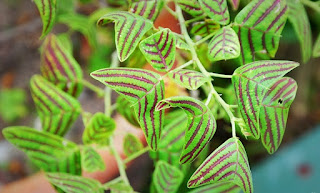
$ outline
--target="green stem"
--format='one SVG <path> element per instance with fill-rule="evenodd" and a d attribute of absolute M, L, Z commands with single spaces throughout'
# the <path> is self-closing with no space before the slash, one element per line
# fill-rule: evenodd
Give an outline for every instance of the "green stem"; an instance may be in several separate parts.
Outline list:
<path fill-rule="evenodd" d="M 192 60 L 191 60 L 182 65 L 176 68 L 176 70 L 185 68 L 185 67 L 189 66 L 195 62 Z"/>
<path fill-rule="evenodd" d="M 231 80 L 232 76 L 233 75 L 227 75 L 216 73 L 209 73 L 210 76 L 222 78 L 230 78 Z"/>
<path fill-rule="evenodd" d="M 182 12 L 181 8 L 176 4 L 176 11 L 180 25 L 181 30 L 181 34 L 183 34 L 187 43 L 190 47 L 190 51 L 192 56 L 192 58 L 200 70 L 204 75 L 208 77 L 208 79 L 207 83 L 211 91 L 211 93 L 216 99 L 224 109 L 230 118 L 230 120 L 232 128 L 232 136 L 236 138 L 235 118 L 231 110 L 230 105 L 225 102 L 217 92 L 214 88 L 210 79 L 209 80 L 210 74 L 204 67 L 198 57 L 195 48 L 195 44 L 190 37 L 187 30 L 186 26 L 184 25 L 185 21 Z"/>
<path fill-rule="evenodd" d="M 79 82 L 81 83 L 86 87 L 97 93 L 97 94 L 99 97 L 103 97 L 104 95 L 104 90 L 94 85 L 88 81 L 84 79 L 83 79 Z"/>
<path fill-rule="evenodd" d="M 149 146 L 147 146 L 145 147 L 132 155 L 124 160 L 125 165 L 126 164 L 140 156 L 145 153 L 149 151 L 150 150 Z"/>
<path fill-rule="evenodd" d="M 217 32 L 216 31 L 210 34 L 198 41 L 194 43 L 196 46 L 197 46 L 205 42 L 216 34 Z"/>
<path fill-rule="evenodd" d="M 320 13 L 320 1 L 316 2 L 308 0 L 300 0 L 300 2 L 306 6 L 310 7 L 310 8 L 315 10 L 316 12 Z"/>
<path fill-rule="evenodd" d="M 176 12 L 171 9 L 166 3 L 165 5 L 164 5 L 166 10 L 172 15 L 176 18 L 177 18 Z"/>
<path fill-rule="evenodd" d="M 106 190 L 108 190 L 110 186 L 110 185 L 115 184 L 122 181 L 122 178 L 120 177 L 118 177 L 114 179 L 110 181 L 109 181 L 101 186 Z"/>

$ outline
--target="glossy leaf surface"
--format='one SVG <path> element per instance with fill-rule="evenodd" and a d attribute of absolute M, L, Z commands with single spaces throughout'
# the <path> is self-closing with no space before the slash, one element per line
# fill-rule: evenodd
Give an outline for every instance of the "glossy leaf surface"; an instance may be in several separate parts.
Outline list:
<path fill-rule="evenodd" d="M 81 152 L 81 161 L 82 167 L 85 171 L 90 172 L 100 171 L 104 171 L 106 168 L 105 164 L 98 152 L 96 152 L 94 148 L 89 146 L 83 146 L 83 148 Z"/>
<path fill-rule="evenodd" d="M 139 46 L 141 51 L 144 55 L 146 59 L 152 66 L 154 68 L 159 71 L 169 71 L 174 63 L 175 59 L 175 50 L 176 44 L 175 35 L 168 29 L 164 29 L 147 38 L 142 41 Z"/>
<path fill-rule="evenodd" d="M 213 61 L 226 60 L 235 58 L 239 57 L 240 53 L 240 46 L 239 41 L 237 35 L 232 28 L 228 27 L 223 27 L 223 28 L 219 30 L 209 43 L 208 48 L 208 55 L 209 59 Z"/>
<path fill-rule="evenodd" d="M 203 37 L 204 37 L 211 34 L 212 33 L 220 29 L 220 25 L 218 23 L 211 19 L 204 19 L 206 20 L 194 23 L 191 29 L 190 33 L 195 35 L 199 35 Z"/>
<path fill-rule="evenodd" d="M 225 182 L 221 183 L 216 183 L 212 184 L 197 188 L 187 193 L 239 193 L 241 189 L 239 186 L 233 183 Z"/>
<path fill-rule="evenodd" d="M 151 21 L 146 19 L 141 16 L 136 15 L 132 13 L 122 11 L 118 11 L 113 13 L 107 14 L 100 18 L 98 22 L 99 25 L 104 25 L 113 21 L 115 22 L 115 32 L 116 46 L 118 54 L 119 60 L 122 62 L 126 60 L 132 53 L 145 33 L 150 29 L 151 29 L 153 25 Z"/>
<path fill-rule="evenodd" d="M 229 23 L 230 19 L 227 3 L 227 1 L 225 0 L 199 0 L 200 5 L 201 7 L 208 16 L 215 21 L 222 25 L 225 25 Z"/>
<path fill-rule="evenodd" d="M 163 0 L 144 0 L 142 1 L 133 1 L 129 10 L 133 13 L 134 13 L 152 21 L 154 21 L 157 17 L 162 9 L 164 2 Z"/>
<path fill-rule="evenodd" d="M 244 148 L 241 142 L 236 138 L 231 138 L 220 146 L 213 152 L 209 156 L 201 165 L 195 172 L 191 177 L 188 182 L 188 187 L 192 188 L 197 187 L 203 185 L 215 183 L 218 185 L 218 183 L 224 183 L 229 182 L 231 187 L 232 183 L 240 187 L 246 193 L 252 193 L 253 191 L 252 178 L 247 156 Z"/>
<path fill-rule="evenodd" d="M 137 127 L 140 127 L 140 125 L 136 115 L 134 111 L 134 110 L 133 106 L 132 108 L 130 102 L 124 98 L 124 97 L 120 95 L 117 99 L 117 112 L 121 114 L 128 122 Z"/>
<path fill-rule="evenodd" d="M 201 73 L 196 71 L 183 69 L 177 69 L 179 70 L 174 70 L 169 72 L 169 77 L 173 80 L 178 84 L 190 90 L 194 90 L 198 89 L 201 86 L 207 81 L 207 77 L 206 77 Z"/>
<path fill-rule="evenodd" d="M 178 5 L 182 8 L 181 9 L 191 15 L 197 17 L 195 16 L 199 16 L 203 14 L 204 14 L 204 13 L 198 1 L 196 0 L 187 0 L 189 1 L 183 0 L 177 0 Z"/>
<path fill-rule="evenodd" d="M 56 0 L 34 0 L 35 3 L 40 13 L 41 19 L 43 24 L 43 28 L 41 38 L 42 38 L 45 36 L 50 32 L 54 25 L 55 24 L 56 12 L 57 3 Z"/>
<path fill-rule="evenodd" d="M 75 97 L 79 96 L 83 88 L 82 84 L 78 82 L 82 81 L 82 71 L 77 61 L 72 56 L 70 51 L 62 45 L 58 38 L 54 35 L 48 35 L 42 46 L 41 59 L 41 70 L 43 77 L 44 77 L 59 88 L 64 91 Z"/>
<path fill-rule="evenodd" d="M 126 68 L 107 68 L 109 69 L 104 69 L 93 72 L 91 76 L 109 87 L 113 89 L 126 98 L 131 103 L 134 108 L 138 118 L 140 125 L 143 130 L 148 143 L 152 150 L 156 150 L 160 136 L 162 127 L 163 117 L 163 111 L 155 111 L 155 107 L 158 102 L 164 98 L 164 83 L 161 77 L 157 74 L 153 72 L 146 70 Z"/>
<path fill-rule="evenodd" d="M 137 152 L 143 148 L 143 144 L 141 142 L 137 137 L 130 133 L 129 133 L 124 137 L 123 146 L 124 154 L 128 157 L 132 155 Z"/>
<path fill-rule="evenodd" d="M 216 127 L 216 122 L 210 110 L 206 105 L 196 99 L 189 97 L 172 97 L 161 101 L 157 105 L 157 110 L 161 110 L 166 109 L 172 107 L 178 107 L 184 110 L 188 117 L 188 121 L 185 138 L 185 143 L 183 151 L 180 158 L 180 163 L 184 164 L 192 162 L 196 158 L 211 139 L 215 133 Z"/>
<path fill-rule="evenodd" d="M 30 84 L 32 97 L 36 106 L 37 111 L 41 121 L 43 130 L 63 137 L 80 114 L 81 108 L 80 103 L 70 95 L 62 91 L 56 87 L 51 83 L 39 75 L 34 75 L 31 79 Z"/>
<path fill-rule="evenodd" d="M 313 57 L 320 57 L 320 34 L 319 34 L 317 39 L 314 45 L 313 52 Z"/>

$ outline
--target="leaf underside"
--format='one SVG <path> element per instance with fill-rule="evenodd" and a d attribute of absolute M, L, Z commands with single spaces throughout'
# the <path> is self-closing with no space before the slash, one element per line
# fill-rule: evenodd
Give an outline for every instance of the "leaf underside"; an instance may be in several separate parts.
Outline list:
<path fill-rule="evenodd" d="M 57 5 L 56 0 L 34 0 L 35 3 L 40 13 L 41 19 L 43 24 L 43 28 L 41 38 L 45 37 L 51 30 L 53 27 L 55 23 L 56 15 L 56 9 Z"/>
<path fill-rule="evenodd" d="M 89 146 L 83 146 L 83 148 L 81 152 L 81 161 L 82 167 L 85 171 L 90 172 L 103 171 L 106 169 L 105 164 L 103 160 L 100 155 L 96 152 L 94 148 Z"/>
<path fill-rule="evenodd" d="M 174 70 L 169 72 L 169 77 L 178 84 L 190 90 L 195 90 L 199 88 L 201 86 L 207 81 L 207 77 L 206 77 L 201 73 L 196 71 L 183 69 L 177 69 L 179 70 Z"/>
<path fill-rule="evenodd" d="M 227 1 L 225 0 L 199 0 L 200 5 L 201 7 L 208 16 L 215 21 L 222 25 L 225 25 L 229 23 L 230 19 L 227 3 Z"/>
<path fill-rule="evenodd" d="M 137 137 L 130 133 L 129 133 L 124 137 L 123 146 L 124 154 L 128 157 L 132 155 L 137 152 L 143 148 L 143 144 L 141 142 Z"/>
<path fill-rule="evenodd" d="M 150 20 L 153 21 L 156 19 L 160 12 L 164 4 L 164 1 L 162 0 L 147 0 L 149 1 L 143 0 L 145 1 L 140 1 L 134 2 L 131 4 L 131 8 L 129 9 L 131 12 L 144 17 L 145 18 Z"/>

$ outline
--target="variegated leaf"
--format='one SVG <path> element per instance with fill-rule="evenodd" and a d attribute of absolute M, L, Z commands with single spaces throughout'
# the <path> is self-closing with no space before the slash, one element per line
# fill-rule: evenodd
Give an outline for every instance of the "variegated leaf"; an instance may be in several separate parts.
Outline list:
<path fill-rule="evenodd" d="M 208 16 L 215 21 L 222 25 L 225 25 L 229 23 L 230 19 L 227 3 L 227 0 L 199 0 L 199 1 L 201 7 Z"/>
<path fill-rule="evenodd" d="M 59 89 L 54 85 L 39 75 L 34 75 L 31 79 L 30 84 L 32 97 L 36 106 L 37 111 L 41 121 L 43 130 L 63 137 L 80 114 L 81 108 L 80 103 L 70 95 L 64 92 Z"/>
<path fill-rule="evenodd" d="M 240 46 L 239 41 L 237 35 L 232 28 L 228 27 L 223 27 L 223 28 L 219 30 L 209 43 L 208 48 L 208 55 L 209 59 L 213 61 L 226 60 L 235 58 L 239 57 L 240 53 Z"/>
<path fill-rule="evenodd" d="M 187 193 L 239 193 L 241 190 L 241 188 L 237 185 L 233 183 L 228 182 L 225 182 L 221 183 L 216 183 L 212 184 L 197 188 Z"/>
<path fill-rule="evenodd" d="M 208 79 L 208 78 L 201 73 L 196 71 L 183 69 L 177 69 L 179 70 L 174 70 L 169 72 L 169 77 L 173 80 L 178 84 L 190 90 L 195 90 L 197 89 L 205 83 Z"/>
<path fill-rule="evenodd" d="M 262 101 L 262 105 L 260 109 L 259 117 L 259 121 L 261 132 L 261 140 L 264 146 L 270 154 L 274 153 L 279 147 L 283 137 L 285 130 L 287 120 L 290 106 L 294 99 L 296 94 L 297 88 L 297 83 L 291 78 L 284 78 L 280 79 L 272 85 L 265 95 Z"/>
<path fill-rule="evenodd" d="M 143 144 L 141 142 L 137 137 L 130 133 L 128 133 L 124 138 L 123 142 L 123 146 L 124 154 L 128 157 L 132 155 L 137 152 L 143 148 Z"/>
<path fill-rule="evenodd" d="M 5 138 L 19 149 L 25 152 L 27 155 L 35 165 L 45 171 L 50 172 L 64 172 L 77 175 L 81 175 L 81 168 L 80 151 L 76 144 L 67 140 L 63 139 L 62 137 L 45 132 L 38 131 L 32 128 L 21 126 L 14 127 L 8 127 L 3 130 L 3 134 Z"/>
<path fill-rule="evenodd" d="M 172 107 L 178 107 L 183 109 L 187 113 L 188 117 L 188 121 L 186 133 L 185 138 L 185 143 L 183 151 L 180 158 L 180 163 L 184 164 L 192 162 L 197 157 L 213 136 L 216 130 L 216 122 L 210 110 L 207 106 L 200 101 L 196 99 L 189 97 L 181 97 L 173 97 L 160 101 L 157 105 L 156 109 L 161 110 L 166 109 Z"/>
<path fill-rule="evenodd" d="M 82 71 L 79 65 L 72 55 L 60 42 L 55 35 L 49 35 L 44 42 L 42 47 L 41 58 L 41 70 L 43 77 L 44 77 L 55 85 L 62 90 L 66 92 L 75 97 L 79 96 L 83 88 L 82 84 L 78 83 L 83 79 Z"/>
<path fill-rule="evenodd" d="M 155 111 L 155 107 L 158 102 L 163 99 L 164 95 L 164 83 L 160 75 L 153 72 L 147 70 L 127 68 L 107 68 L 109 69 L 104 69 L 93 72 L 91 76 L 114 90 L 125 97 L 131 103 L 134 108 L 138 118 L 140 125 L 143 130 L 148 143 L 152 150 L 156 150 L 161 133 L 163 117 L 163 111 Z"/>
<path fill-rule="evenodd" d="M 100 182 L 96 180 L 79 176 L 63 173 L 46 173 L 46 176 L 50 182 L 51 183 L 56 186 L 63 190 L 64 192 L 69 193 L 103 193 L 104 191 L 102 186 Z"/>
<path fill-rule="evenodd" d="M 229 0 L 230 3 L 233 9 L 233 10 L 237 10 L 239 6 L 240 0 Z"/>
<path fill-rule="evenodd" d="M 191 177 L 188 182 L 188 187 L 191 188 L 197 187 L 203 185 L 216 183 L 218 186 L 218 183 L 232 183 L 240 187 L 246 193 L 252 193 L 253 189 L 252 178 L 247 156 L 244 148 L 240 140 L 236 138 L 231 138 L 220 146 L 213 152 L 209 156 L 201 165 L 195 172 Z"/>
<path fill-rule="evenodd" d="M 83 146 L 83 148 L 81 152 L 81 161 L 82 167 L 85 171 L 89 172 L 104 171 L 106 168 L 105 164 L 98 152 L 96 152 L 94 148 L 89 146 Z"/>
<path fill-rule="evenodd" d="M 153 25 L 151 21 L 146 19 L 141 16 L 131 13 L 122 11 L 114 12 L 113 13 L 107 14 L 100 18 L 98 22 L 99 25 L 104 25 L 113 21 L 115 22 L 115 32 L 116 46 L 118 54 L 119 60 L 122 62 L 126 60 L 132 53 L 145 33 L 150 29 L 151 29 Z"/>
<path fill-rule="evenodd" d="M 109 141 L 109 138 L 112 134 L 115 129 L 116 125 L 114 120 L 111 118 L 100 112 L 97 112 L 91 119 L 87 125 L 83 133 L 82 139 L 84 144 L 96 144 L 104 146 L 104 145 L 108 145 Z"/>
<path fill-rule="evenodd" d="M 141 41 L 140 46 L 139 46 L 141 51 L 144 55 L 146 59 L 153 67 L 154 68 L 159 71 L 169 71 L 172 67 L 174 63 L 175 59 L 175 51 L 176 43 L 175 36 L 171 31 L 170 29 L 162 29 L 162 30 Z"/>
<path fill-rule="evenodd" d="M 295 62 L 287 61 L 259 61 L 257 62 L 253 62 L 238 68 L 234 72 L 232 79 L 233 84 L 237 98 L 240 111 L 243 118 L 246 123 L 247 127 L 247 133 L 243 133 L 247 136 L 251 136 L 256 139 L 260 138 L 259 119 L 259 113 L 261 104 L 264 97 L 267 91 L 272 84 L 283 77 L 287 73 L 298 66 L 299 64 Z"/>
<path fill-rule="evenodd" d="M 203 21 L 197 22 L 193 24 L 191 29 L 190 33 L 195 35 L 199 35 L 203 37 L 204 37 L 211 34 L 216 31 L 220 29 L 220 25 L 218 23 L 211 19 L 206 19 Z"/>
<path fill-rule="evenodd" d="M 177 0 L 178 5 L 180 6 L 182 10 L 195 17 L 199 16 L 204 14 L 204 13 L 198 1 L 196 0 L 187 0 L 189 1 L 183 0 Z"/>
<path fill-rule="evenodd" d="M 56 10 L 57 4 L 56 0 L 34 0 L 35 3 L 40 13 L 41 19 L 43 24 L 43 28 L 41 38 L 45 37 L 51 30 L 53 27 L 55 23 L 56 15 Z"/>
<path fill-rule="evenodd" d="M 132 2 L 131 6 L 129 10 L 130 11 L 133 13 L 134 13 L 152 21 L 154 21 L 157 17 L 162 9 L 164 2 L 163 0 L 144 0 L 140 1 Z"/>
<path fill-rule="evenodd" d="M 128 122 L 137 127 L 140 127 L 140 125 L 136 115 L 134 111 L 134 110 L 133 106 L 132 108 L 130 102 L 124 98 L 124 97 L 120 95 L 117 99 L 117 103 L 116 101 L 117 107 L 117 112 L 121 114 Z"/>
<path fill-rule="evenodd" d="M 177 168 L 165 162 L 161 161 L 157 162 L 155 170 L 153 174 L 153 183 L 157 192 L 166 193 L 172 193 L 177 191 L 179 187 L 183 180 L 184 176 L 182 172 Z"/>
<path fill-rule="evenodd" d="M 73 47 L 71 39 L 69 34 L 67 33 L 61 33 L 56 36 L 56 37 L 63 47 L 65 48 L 66 52 L 73 53 Z"/>
<path fill-rule="evenodd" d="M 320 57 L 320 34 L 319 34 L 317 39 L 314 45 L 313 52 L 313 57 L 316 57 L 314 58 L 319 57 Z"/>
<path fill-rule="evenodd" d="M 253 0 L 243 9 L 237 14 L 233 28 L 238 35 L 239 40 L 241 48 L 240 62 L 243 64 L 249 63 L 255 61 L 255 54 L 258 53 L 266 55 L 270 57 L 274 57 L 276 53 L 278 48 L 282 30 L 286 22 L 288 13 L 287 8 L 286 1 L 282 0 Z"/>

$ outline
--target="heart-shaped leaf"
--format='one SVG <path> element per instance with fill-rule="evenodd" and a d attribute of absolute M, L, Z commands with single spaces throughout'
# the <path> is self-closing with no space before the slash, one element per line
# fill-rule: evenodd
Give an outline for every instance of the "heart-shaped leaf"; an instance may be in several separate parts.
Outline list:
<path fill-rule="evenodd" d="M 163 0 L 145 0 L 143 1 L 138 1 L 132 2 L 131 6 L 129 10 L 133 13 L 134 13 L 152 21 L 154 21 L 157 17 L 162 9 L 164 2 Z"/>
<path fill-rule="evenodd" d="M 239 57 L 240 53 L 240 46 L 239 41 L 237 35 L 232 28 L 228 27 L 223 27 L 223 28 L 219 30 L 209 43 L 208 48 L 208 55 L 209 59 L 213 61 L 226 60 L 235 58 Z"/>
<path fill-rule="evenodd" d="M 80 103 L 70 95 L 64 92 L 59 89 L 54 85 L 39 75 L 34 75 L 31 79 L 30 84 L 32 97 L 35 103 L 37 111 L 41 121 L 43 130 L 63 137 L 80 114 L 81 108 Z"/>
<path fill-rule="evenodd" d="M 152 150 L 156 150 L 161 133 L 163 118 L 163 111 L 155 111 L 155 107 L 158 102 L 163 99 L 164 95 L 164 83 L 160 75 L 150 71 L 146 70 L 126 68 L 111 68 L 107 69 L 104 69 L 93 72 L 91 76 L 109 87 L 113 89 L 130 101 L 136 112 L 140 125 L 143 130 L 148 143 Z"/>
<path fill-rule="evenodd" d="M 143 148 L 143 144 L 141 142 L 137 137 L 130 133 L 128 133 L 124 138 L 123 142 L 123 146 L 124 154 L 128 157 L 132 155 L 137 152 Z"/>
<path fill-rule="evenodd" d="M 208 80 L 206 76 L 205 76 L 201 73 L 196 71 L 183 69 L 178 69 L 169 72 L 169 77 L 173 80 L 178 84 L 190 90 L 194 90 L 198 89 L 201 86 Z"/>
<path fill-rule="evenodd" d="M 51 30 L 53 27 L 55 23 L 56 15 L 56 10 L 57 4 L 56 0 L 34 0 L 35 3 L 40 13 L 41 19 L 43 24 L 43 28 L 41 38 L 45 37 Z"/>
<path fill-rule="evenodd" d="M 200 101 L 191 97 L 173 97 L 160 101 L 155 109 L 160 110 L 166 109 L 172 107 L 178 107 L 183 109 L 187 113 L 188 117 L 188 121 L 186 133 L 185 138 L 185 143 L 183 151 L 180 158 L 180 163 L 184 164 L 192 162 L 196 158 L 211 139 L 215 133 L 216 127 L 216 122 L 210 110 L 207 106 Z"/>
<path fill-rule="evenodd" d="M 316 57 L 314 58 L 319 57 L 320 57 L 320 34 L 319 34 L 317 39 L 314 45 L 313 52 L 313 57 Z"/>
<path fill-rule="evenodd" d="M 200 5 L 198 1 L 196 0 L 187 0 L 189 1 L 183 0 L 177 0 L 178 5 L 180 6 L 182 10 L 195 17 L 199 16 L 203 14 L 204 14 L 203 10 L 202 10 Z"/>
<path fill-rule="evenodd" d="M 195 35 L 199 35 L 203 37 L 204 37 L 211 34 L 216 31 L 220 29 L 220 25 L 218 23 L 211 19 L 206 19 L 203 21 L 197 22 L 193 24 L 191 29 L 190 33 Z"/>
<path fill-rule="evenodd" d="M 212 184 L 197 188 L 187 193 L 239 193 L 241 189 L 238 185 L 231 183 L 226 182 L 224 183 L 216 183 Z"/>
<path fill-rule="evenodd" d="M 221 183 L 226 183 L 226 182 L 234 184 L 240 187 L 246 193 L 252 193 L 253 189 L 252 178 L 246 153 L 244 148 L 241 142 L 236 138 L 231 138 L 220 146 L 213 152 L 208 157 L 195 172 L 191 177 L 188 182 L 188 187 L 192 188 L 208 184 L 216 183 L 217 185 Z"/>
<path fill-rule="evenodd" d="M 201 7 L 208 16 L 215 21 L 222 25 L 225 25 L 229 23 L 230 19 L 227 3 L 227 1 L 225 0 L 199 0 L 200 5 Z"/>
<path fill-rule="evenodd" d="M 103 171 L 106 169 L 105 164 L 103 160 L 100 155 L 96 152 L 94 148 L 90 146 L 83 146 L 83 148 L 81 152 L 81 160 L 82 168 L 86 171 L 88 172 Z"/>
<path fill-rule="evenodd" d="M 115 26 L 116 46 L 118 54 L 119 60 L 122 62 L 126 60 L 132 53 L 145 33 L 150 29 L 151 29 L 153 25 L 151 21 L 146 19 L 141 16 L 131 13 L 123 11 L 120 11 L 108 14 L 107 14 L 100 18 L 98 22 L 99 25 L 104 25 L 113 21 L 115 22 Z"/>

